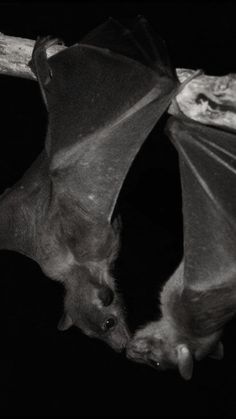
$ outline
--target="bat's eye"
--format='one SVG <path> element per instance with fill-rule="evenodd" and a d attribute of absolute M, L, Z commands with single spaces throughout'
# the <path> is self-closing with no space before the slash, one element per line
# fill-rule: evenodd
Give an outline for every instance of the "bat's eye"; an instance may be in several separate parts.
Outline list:
<path fill-rule="evenodd" d="M 155 368 L 159 368 L 160 366 L 160 362 L 152 360 L 151 358 L 150 360 L 149 360 L 151 365 Z"/>
<path fill-rule="evenodd" d="M 106 331 L 110 330 L 115 327 L 116 323 L 115 319 L 112 317 L 110 318 L 109 318 L 104 322 L 103 326 L 103 330 Z"/>

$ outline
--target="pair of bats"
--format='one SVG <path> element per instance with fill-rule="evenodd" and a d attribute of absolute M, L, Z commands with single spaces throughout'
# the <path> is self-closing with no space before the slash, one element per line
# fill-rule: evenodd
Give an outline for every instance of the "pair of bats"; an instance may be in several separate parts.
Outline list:
<path fill-rule="evenodd" d="M 164 42 L 155 37 L 144 18 L 139 17 L 127 28 L 112 18 L 91 32 L 78 43 L 47 59 L 46 49 L 58 40 L 43 39 L 36 41 L 30 65 L 37 77 L 48 113 L 48 128 L 44 150 L 20 180 L 0 197 L 0 248 L 18 251 L 36 261 L 49 278 L 63 283 L 66 289 L 64 314 L 58 325 L 61 331 L 75 325 L 88 336 L 102 339 L 118 352 L 126 349 L 128 358 L 162 369 L 178 368 L 183 378 L 188 379 L 192 376 L 193 362 L 208 355 L 218 358 L 223 357 L 223 347 L 220 338 L 223 327 L 235 313 L 236 301 L 235 263 L 236 249 L 235 227 L 236 201 L 235 192 L 236 138 L 234 134 L 195 123 L 182 116 L 169 118 L 166 130 L 179 154 L 182 188 L 184 227 L 184 259 L 165 285 L 160 295 L 162 318 L 145 326 L 131 336 L 126 323 L 122 298 L 117 291 L 111 268 L 119 250 L 119 229 L 112 216 L 120 189 L 134 158 L 150 132 L 177 93 L 180 86 L 175 73 L 171 66 Z"/>

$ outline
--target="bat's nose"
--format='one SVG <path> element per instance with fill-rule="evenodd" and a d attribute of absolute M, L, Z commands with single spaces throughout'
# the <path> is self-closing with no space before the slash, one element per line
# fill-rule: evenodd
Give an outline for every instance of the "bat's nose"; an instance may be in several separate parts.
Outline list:
<path fill-rule="evenodd" d="M 129 338 L 128 336 L 124 336 L 120 338 L 117 343 L 115 350 L 120 353 L 125 351 L 128 343 L 129 342 Z"/>
<path fill-rule="evenodd" d="M 117 347 L 116 351 L 121 354 L 124 353 L 125 353 L 126 348 L 125 344 L 124 346 Z"/>
<path fill-rule="evenodd" d="M 123 352 L 126 348 L 130 340 L 130 333 L 127 327 L 122 325 L 122 328 L 121 326 L 116 329 L 111 337 L 111 345 L 115 351 L 119 352 L 119 353 Z"/>

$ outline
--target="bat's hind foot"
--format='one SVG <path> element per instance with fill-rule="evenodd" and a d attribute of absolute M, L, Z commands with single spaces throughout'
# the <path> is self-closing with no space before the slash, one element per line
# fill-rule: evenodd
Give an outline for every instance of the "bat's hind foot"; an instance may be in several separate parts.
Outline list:
<path fill-rule="evenodd" d="M 40 87 L 44 102 L 48 109 L 46 90 L 53 76 L 52 68 L 51 68 L 47 58 L 47 49 L 56 44 L 62 44 L 62 41 L 56 38 L 51 38 L 48 36 L 43 38 L 37 38 L 34 47 L 31 60 L 29 63 L 30 68 L 34 72 L 37 77 Z"/>
<path fill-rule="evenodd" d="M 48 84 L 52 77 L 52 71 L 48 62 L 47 55 L 47 49 L 54 45 L 62 44 L 62 41 L 57 38 L 52 38 L 49 36 L 41 38 L 42 37 L 38 37 L 36 41 L 33 49 L 31 61 L 29 63 L 30 68 L 34 72 L 38 79 L 44 87 Z"/>

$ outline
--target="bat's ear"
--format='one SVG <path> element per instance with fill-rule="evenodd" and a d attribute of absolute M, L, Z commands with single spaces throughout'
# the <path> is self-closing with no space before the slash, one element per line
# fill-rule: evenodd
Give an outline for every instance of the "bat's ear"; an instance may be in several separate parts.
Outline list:
<path fill-rule="evenodd" d="M 185 344 L 182 344 L 177 346 L 177 356 L 178 368 L 181 375 L 185 380 L 187 380 L 191 379 L 193 370 L 193 359 L 191 353 L 189 349 Z"/>
<path fill-rule="evenodd" d="M 59 331 L 64 331 L 68 329 L 73 325 L 73 321 L 69 315 L 70 314 L 64 313 L 59 322 L 57 327 Z"/>
<path fill-rule="evenodd" d="M 224 347 L 221 341 L 219 342 L 218 342 L 215 348 L 212 353 L 209 354 L 209 357 L 217 360 L 222 360 L 224 356 Z"/>

